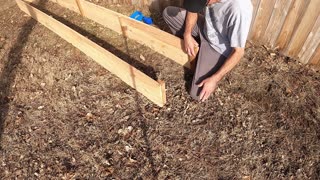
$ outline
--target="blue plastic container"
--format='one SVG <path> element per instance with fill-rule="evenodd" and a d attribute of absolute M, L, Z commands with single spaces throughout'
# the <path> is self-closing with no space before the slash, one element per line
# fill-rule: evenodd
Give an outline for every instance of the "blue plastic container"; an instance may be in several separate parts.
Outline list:
<path fill-rule="evenodd" d="M 149 25 L 153 24 L 153 21 L 151 17 L 143 17 L 143 19 L 142 19 L 144 23 L 149 24 Z"/>
<path fill-rule="evenodd" d="M 151 17 L 145 17 L 141 11 L 134 11 L 130 16 L 130 18 L 140 21 L 141 21 L 149 25 L 153 24 L 153 21 Z"/>
<path fill-rule="evenodd" d="M 143 16 L 142 12 L 138 11 L 133 12 L 130 16 L 130 18 L 135 19 L 139 21 L 142 21 L 144 16 Z"/>

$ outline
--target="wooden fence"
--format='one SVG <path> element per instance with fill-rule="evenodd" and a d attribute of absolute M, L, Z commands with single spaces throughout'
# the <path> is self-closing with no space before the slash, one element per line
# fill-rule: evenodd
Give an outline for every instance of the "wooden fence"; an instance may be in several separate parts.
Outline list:
<path fill-rule="evenodd" d="M 283 54 L 298 60 L 305 64 L 308 63 L 320 65 L 320 11 L 320 0 L 251 0 L 255 8 L 254 20 L 251 28 L 250 39 L 257 43 L 269 45 L 271 47 L 279 49 Z"/>
<path fill-rule="evenodd" d="M 258 44 L 263 44 L 279 50 L 283 54 L 298 60 L 305 64 L 314 64 L 320 67 L 320 0 L 251 0 L 254 7 L 253 22 L 252 20 L 251 31 L 249 37 L 252 41 Z M 153 9 L 161 11 L 167 6 L 172 5 L 177 6 L 181 6 L 183 0 L 107 0 L 111 3 L 130 4 L 140 6 L 148 6 Z"/>

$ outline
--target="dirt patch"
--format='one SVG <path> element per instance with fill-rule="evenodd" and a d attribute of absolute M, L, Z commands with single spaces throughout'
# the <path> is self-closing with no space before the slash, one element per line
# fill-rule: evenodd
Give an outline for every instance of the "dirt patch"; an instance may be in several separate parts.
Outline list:
<path fill-rule="evenodd" d="M 205 103 L 194 102 L 185 90 L 185 79 L 191 81 L 192 74 L 170 60 L 143 46 L 129 40 L 128 45 L 130 50 L 128 53 L 123 38 L 115 33 L 52 3 L 46 2 L 39 6 L 49 13 L 152 77 L 166 81 L 168 102 L 165 107 L 159 108 L 62 39 L 43 26 L 26 16 L 15 5 L 0 12 L 0 110 L 1 134 L 0 179 L 16 178 L 47 179 L 231 179 L 251 178 L 256 179 L 320 179 L 320 76 L 319 72 L 288 58 L 282 56 L 266 47 L 250 44 L 242 61 L 220 84 L 214 96 Z M 128 15 L 134 9 L 129 6 L 110 5 L 98 2 L 103 5 Z M 153 13 L 162 29 L 160 15 Z"/>

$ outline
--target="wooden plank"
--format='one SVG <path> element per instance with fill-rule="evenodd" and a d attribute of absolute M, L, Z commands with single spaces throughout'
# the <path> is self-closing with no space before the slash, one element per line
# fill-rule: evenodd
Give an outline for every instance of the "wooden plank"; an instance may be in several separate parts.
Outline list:
<path fill-rule="evenodd" d="M 265 32 L 263 36 L 262 37 L 262 43 L 267 44 L 274 48 L 275 42 L 279 34 L 285 19 L 287 15 L 289 9 L 291 5 L 292 1 L 277 0 L 274 7 L 271 17 Z"/>
<path fill-rule="evenodd" d="M 251 39 L 253 35 L 253 28 L 255 21 L 257 12 L 259 7 L 260 1 L 261 0 L 252 0 L 253 10 L 252 19 L 250 27 L 250 31 L 249 34 L 248 39 Z"/>
<path fill-rule="evenodd" d="M 87 15 L 86 16 L 86 17 L 106 27 L 109 27 L 109 23 L 112 22 L 118 22 L 118 26 L 119 24 L 120 26 L 118 17 L 125 19 L 136 27 L 143 31 L 146 31 L 146 33 L 152 36 L 154 36 L 153 39 L 156 39 L 176 48 L 180 51 L 185 54 L 182 50 L 182 46 L 183 42 L 180 38 L 149 25 L 147 25 L 141 22 L 132 19 L 128 17 L 121 14 L 100 6 L 94 4 L 84 0 L 79 0 L 82 5 L 84 12 L 91 13 Z M 176 52 L 179 53 L 181 52 Z"/>
<path fill-rule="evenodd" d="M 126 83 L 144 95 L 157 105 L 162 106 L 166 103 L 165 98 L 164 84 L 157 82 L 146 75 L 132 66 L 123 61 L 106 50 L 88 39 L 65 25 L 32 6 L 20 0 L 16 0 L 17 3 L 20 9 L 42 24 L 55 33 L 76 47 L 94 60 L 109 71 L 117 76 Z"/>
<path fill-rule="evenodd" d="M 83 12 L 83 16 L 88 18 L 104 26 L 113 30 L 118 33 L 122 34 L 120 18 L 123 22 L 132 33 L 128 33 L 128 38 L 135 40 L 139 42 L 167 57 L 173 60 L 179 64 L 184 66 L 190 68 L 190 64 L 188 59 L 188 55 L 183 51 L 183 40 L 173 35 L 151 26 L 137 21 L 130 18 L 121 14 L 102 7 L 89 2 L 84 0 L 78 0 L 82 8 Z M 63 0 L 63 4 L 61 1 L 57 1 L 58 4 L 69 9 L 74 11 L 80 14 L 77 4 L 75 0 Z M 29 2 L 33 2 L 35 0 L 26 0 Z M 140 35 L 134 34 L 135 32 Z"/>
<path fill-rule="evenodd" d="M 320 13 L 320 0 L 311 0 L 303 16 L 301 21 L 294 34 L 291 40 L 287 49 L 286 48 L 286 53 L 291 56 L 297 58 L 299 53 L 303 46 L 317 19 Z"/>
<path fill-rule="evenodd" d="M 310 61 L 310 64 L 313 64 L 318 66 L 319 68 L 320 66 L 320 44 L 319 44 L 314 54 L 313 55 L 313 56 Z"/>
<path fill-rule="evenodd" d="M 276 0 L 261 0 L 259 6 L 256 17 L 255 22 L 252 29 L 253 34 L 252 36 L 252 40 L 259 43 L 261 39 L 261 38 L 264 33 L 266 29 L 272 13 L 274 5 Z"/>
<path fill-rule="evenodd" d="M 75 0 L 77 4 L 79 11 L 82 16 L 84 15 L 83 12 L 82 6 L 81 5 L 79 1 L 80 0 Z"/>
<path fill-rule="evenodd" d="M 120 17 L 119 20 L 122 26 L 125 26 L 127 30 L 126 33 L 126 37 L 127 37 L 147 46 L 161 54 L 166 54 L 166 53 L 170 54 L 171 58 L 176 60 L 176 62 L 187 67 L 190 67 L 189 60 L 185 61 L 185 57 L 189 58 L 188 57 L 185 53 L 181 54 L 182 53 L 177 53 L 177 48 L 170 48 L 170 46 L 162 41 L 157 39 L 158 38 L 153 38 L 158 35 L 153 33 L 156 33 L 152 31 L 148 31 L 151 29 L 145 28 L 144 29 L 144 24 L 137 23 L 131 20 L 131 19 Z"/>
<path fill-rule="evenodd" d="M 60 4 L 60 5 L 65 7 L 80 14 L 81 12 L 79 10 L 78 6 L 76 4 L 75 0 L 72 0 L 73 3 L 75 3 L 75 6 L 69 3 L 69 1 L 72 1 L 70 0 L 51 0 L 54 2 Z M 31 1 L 32 0 L 28 0 L 27 2 Z"/>
<path fill-rule="evenodd" d="M 309 34 L 307 39 L 302 48 L 302 49 L 299 54 L 298 57 L 301 62 L 305 64 L 308 63 L 312 56 L 315 52 L 317 47 L 320 43 L 320 16 L 318 16 L 317 20 L 313 28 Z"/>
<path fill-rule="evenodd" d="M 285 20 L 280 33 L 276 41 L 275 46 L 276 47 L 277 47 L 281 50 L 285 49 L 288 45 L 292 36 L 293 33 L 296 28 L 295 29 L 296 24 L 298 24 L 300 17 L 301 19 L 301 14 L 302 14 L 307 4 L 310 0 L 294 0 L 289 10 L 289 12 Z"/>

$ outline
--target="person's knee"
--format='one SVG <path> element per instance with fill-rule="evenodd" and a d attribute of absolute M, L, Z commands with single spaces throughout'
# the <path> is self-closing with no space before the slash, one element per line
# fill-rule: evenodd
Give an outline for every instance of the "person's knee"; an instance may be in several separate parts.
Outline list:
<path fill-rule="evenodd" d="M 178 16 L 176 15 L 180 12 L 180 8 L 178 7 L 173 6 L 169 6 L 167 7 L 163 10 L 162 15 L 165 20 L 167 20 L 176 16 Z"/>
<path fill-rule="evenodd" d="M 162 18 L 163 16 L 164 20 L 167 20 L 169 16 L 169 13 L 171 9 L 171 6 L 169 6 L 165 8 L 162 13 Z"/>

